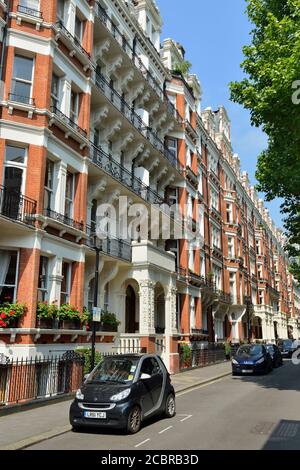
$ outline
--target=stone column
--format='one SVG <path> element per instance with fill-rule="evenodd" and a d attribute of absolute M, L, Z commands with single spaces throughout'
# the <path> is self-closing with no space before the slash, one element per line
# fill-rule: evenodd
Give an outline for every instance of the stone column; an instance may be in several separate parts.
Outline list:
<path fill-rule="evenodd" d="M 50 288 L 49 303 L 56 302 L 57 302 L 57 305 L 60 305 L 61 285 L 63 279 L 62 272 L 62 258 L 57 258 L 53 260 L 53 263 L 51 275 L 49 276 Z"/>
<path fill-rule="evenodd" d="M 55 179 L 54 177 L 55 185 L 54 191 L 55 195 L 55 205 L 54 210 L 60 214 L 64 214 L 65 210 L 65 202 L 66 184 L 67 166 L 65 163 L 61 162 L 55 166 Z"/>
<path fill-rule="evenodd" d="M 151 335 L 155 334 L 155 324 L 154 317 L 155 309 L 154 288 L 155 286 L 153 282 L 149 280 L 145 280 L 140 282 L 140 334 Z"/>
<path fill-rule="evenodd" d="M 176 319 L 176 299 L 177 291 L 176 287 L 172 286 L 173 287 L 169 287 L 165 301 L 165 316 L 166 334 L 171 336 L 175 334 L 177 334 Z"/>

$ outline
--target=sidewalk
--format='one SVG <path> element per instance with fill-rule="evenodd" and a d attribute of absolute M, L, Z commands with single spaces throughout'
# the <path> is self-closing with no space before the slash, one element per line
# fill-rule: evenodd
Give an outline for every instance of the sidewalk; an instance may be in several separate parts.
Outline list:
<path fill-rule="evenodd" d="M 72 400 L 65 401 L 41 407 L 15 413 L 1 417 L 0 411 L 0 450 L 21 448 L 48 438 L 67 432 L 70 428 L 68 418 L 69 408 Z M 172 383 L 177 393 L 179 393 L 199 385 L 203 385 L 223 377 L 231 373 L 231 362 L 225 362 L 220 364 L 215 365 L 180 373 L 172 376 Z"/>

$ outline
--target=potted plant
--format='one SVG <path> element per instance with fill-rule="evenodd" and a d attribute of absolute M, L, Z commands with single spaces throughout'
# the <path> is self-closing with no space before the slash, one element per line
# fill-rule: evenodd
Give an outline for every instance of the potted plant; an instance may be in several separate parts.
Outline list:
<path fill-rule="evenodd" d="M 119 326 L 121 322 L 117 319 L 115 313 L 103 311 L 101 315 L 100 331 L 114 332 L 118 331 L 118 326 Z"/>
<path fill-rule="evenodd" d="M 61 329 L 73 329 L 77 330 L 81 329 L 81 315 L 82 315 L 80 311 L 74 307 L 68 304 L 64 304 L 60 306 L 58 313 L 58 317 L 60 321 L 60 325 L 59 325 Z"/>
<path fill-rule="evenodd" d="M 228 360 L 229 361 L 231 357 L 231 343 L 230 341 L 226 341 L 224 345 L 226 360 Z"/>
<path fill-rule="evenodd" d="M 50 329 L 55 327 L 55 324 L 54 324 L 57 319 L 59 310 L 57 306 L 54 301 L 51 305 L 46 301 L 44 302 L 38 302 L 37 307 L 37 313 L 38 327 L 44 329 Z"/>
<path fill-rule="evenodd" d="M 4 302 L 0 307 L 0 328 L 17 328 L 18 326 L 18 321 L 21 316 L 27 311 L 27 308 L 25 304 L 16 302 L 17 303 L 8 302 Z"/>
<path fill-rule="evenodd" d="M 190 347 L 188 344 L 184 343 L 183 342 L 180 346 L 180 355 L 182 363 L 184 368 L 188 368 L 191 367 L 192 352 Z"/>

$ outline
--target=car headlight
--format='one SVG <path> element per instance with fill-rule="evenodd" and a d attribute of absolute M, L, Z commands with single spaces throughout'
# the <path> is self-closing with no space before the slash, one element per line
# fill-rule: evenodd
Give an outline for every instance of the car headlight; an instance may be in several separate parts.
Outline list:
<path fill-rule="evenodd" d="M 129 395 L 132 389 L 128 388 L 119 393 L 115 395 L 111 396 L 110 400 L 112 401 L 116 401 L 117 402 L 126 399 Z"/>
<path fill-rule="evenodd" d="M 238 365 L 239 364 L 238 361 L 237 361 L 234 359 L 232 359 L 232 363 Z"/>
<path fill-rule="evenodd" d="M 79 400 L 84 400 L 84 395 L 81 390 L 82 389 L 78 389 L 76 393 L 76 399 Z"/>
<path fill-rule="evenodd" d="M 260 364 L 264 362 L 265 360 L 265 358 L 263 357 L 257 361 L 256 364 Z"/>

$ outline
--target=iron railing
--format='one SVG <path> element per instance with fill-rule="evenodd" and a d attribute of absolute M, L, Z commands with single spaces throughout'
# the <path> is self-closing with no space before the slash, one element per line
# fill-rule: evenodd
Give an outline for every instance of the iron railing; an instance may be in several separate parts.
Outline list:
<path fill-rule="evenodd" d="M 87 131 L 83 129 L 75 122 L 69 117 L 67 116 L 55 106 L 51 106 L 51 112 L 54 114 L 62 121 L 66 124 L 71 127 L 82 136 L 85 138 L 87 138 Z"/>
<path fill-rule="evenodd" d="M 95 71 L 94 74 L 94 82 L 97 87 L 109 100 L 128 120 L 152 145 L 157 150 L 178 170 L 183 171 L 176 157 L 166 146 L 152 129 L 144 123 L 140 116 L 135 111 L 114 88 L 106 79 L 102 74 Z"/>
<path fill-rule="evenodd" d="M 135 45 L 131 46 L 127 40 L 122 34 L 118 28 L 113 22 L 106 12 L 104 8 L 96 1 L 95 8 L 96 14 L 101 22 L 116 40 L 121 48 L 125 51 L 134 64 L 136 68 L 140 71 L 151 87 L 162 101 L 166 104 L 168 112 L 173 115 L 179 124 L 183 123 L 180 115 L 173 104 L 169 100 L 167 95 L 148 69 L 145 66 L 139 57 L 135 54 Z"/>
<path fill-rule="evenodd" d="M 75 229 L 82 231 L 84 230 L 84 224 L 81 222 L 75 221 L 74 219 L 70 218 L 67 216 L 56 212 L 50 209 L 44 209 L 43 213 L 44 215 L 45 216 L 50 218 L 54 220 L 69 226 Z"/>
<path fill-rule="evenodd" d="M 26 197 L 20 193 L 10 188 L 0 185 L 0 215 L 7 217 L 11 219 L 25 223 L 30 225 L 34 225 L 37 203 L 36 201 L 30 198 Z"/>
<path fill-rule="evenodd" d="M 38 18 L 42 18 L 42 12 L 32 8 L 22 5 L 19 4 L 17 7 L 17 11 L 24 14 Z"/>
<path fill-rule="evenodd" d="M 160 195 L 142 182 L 139 178 L 134 175 L 122 165 L 115 160 L 108 154 L 99 147 L 97 147 L 91 143 L 89 156 L 92 162 L 115 179 L 149 203 L 152 204 L 161 204 L 165 201 Z"/>
<path fill-rule="evenodd" d="M 70 351 L 61 356 L 29 359 L 22 359 L 1 361 L 0 366 L 0 406 L 16 404 L 22 402 L 29 402 L 54 396 L 73 393 L 81 386 L 84 376 L 84 365 L 85 361 L 83 356 L 72 351 Z"/>
<path fill-rule="evenodd" d="M 61 20 L 60 20 L 56 22 L 57 27 L 61 30 L 64 35 L 73 42 L 73 43 L 80 51 L 83 54 L 90 60 L 91 60 L 91 56 L 89 52 L 84 49 L 80 41 L 74 36 L 73 36 L 65 26 Z"/>
<path fill-rule="evenodd" d="M 186 369 L 199 368 L 215 364 L 224 362 L 226 359 L 225 348 L 224 344 L 220 343 L 207 343 L 203 345 L 203 348 L 199 348 L 191 349 L 189 356 L 179 345 L 180 368 L 181 370 Z"/>
<path fill-rule="evenodd" d="M 97 249 L 101 252 L 113 257 L 122 259 L 126 261 L 132 262 L 132 248 L 131 243 L 117 238 L 111 237 L 107 237 L 102 239 L 97 237 L 95 224 L 87 227 L 87 233 L 88 237 L 86 241 L 87 245 L 93 249 Z"/>
<path fill-rule="evenodd" d="M 34 98 L 28 97 L 30 96 L 25 96 L 13 93 L 9 93 L 8 98 L 9 101 L 13 101 L 14 102 L 23 104 L 31 106 L 35 106 L 35 102 Z"/>

